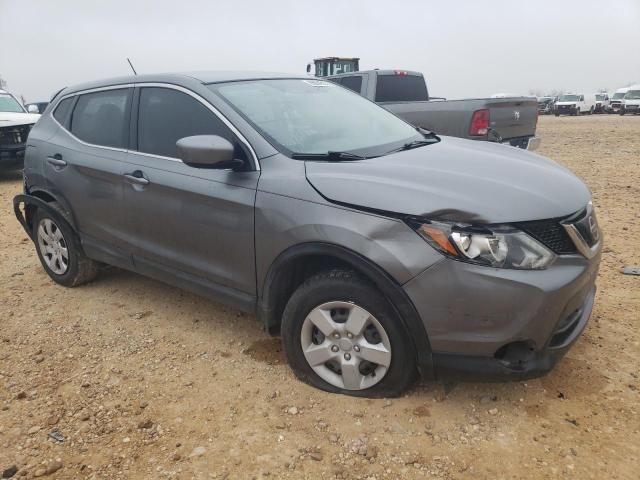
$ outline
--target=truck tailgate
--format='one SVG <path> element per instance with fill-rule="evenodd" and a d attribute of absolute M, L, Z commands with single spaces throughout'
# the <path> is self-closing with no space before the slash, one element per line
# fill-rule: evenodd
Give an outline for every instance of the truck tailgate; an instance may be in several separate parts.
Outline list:
<path fill-rule="evenodd" d="M 503 140 L 519 137 L 526 137 L 535 135 L 537 123 L 537 99 L 509 98 L 502 99 L 489 99 L 486 101 L 490 112 L 490 128 L 500 136 Z"/>

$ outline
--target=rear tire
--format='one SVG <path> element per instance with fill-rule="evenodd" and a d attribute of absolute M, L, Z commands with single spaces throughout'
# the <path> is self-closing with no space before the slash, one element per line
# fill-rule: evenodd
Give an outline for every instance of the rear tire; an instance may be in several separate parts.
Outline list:
<path fill-rule="evenodd" d="M 334 270 L 315 275 L 303 283 L 290 298 L 284 310 L 281 330 L 284 350 L 294 374 L 302 381 L 322 390 L 361 397 L 391 397 L 400 395 L 413 384 L 417 376 L 416 357 L 414 345 L 398 314 L 386 298 L 369 282 L 352 271 Z"/>
<path fill-rule="evenodd" d="M 82 250 L 78 236 L 64 219 L 64 215 L 59 204 L 51 201 L 48 205 L 59 214 L 54 215 L 39 207 L 34 216 L 33 225 L 33 237 L 37 253 L 41 263 L 46 272 L 56 283 L 68 287 L 74 287 L 88 282 L 94 279 L 98 272 L 98 263 L 86 257 Z"/>

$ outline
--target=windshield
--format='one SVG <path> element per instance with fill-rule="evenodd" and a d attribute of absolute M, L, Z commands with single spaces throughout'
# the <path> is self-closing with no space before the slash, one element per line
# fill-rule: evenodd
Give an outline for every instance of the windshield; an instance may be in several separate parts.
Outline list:
<path fill-rule="evenodd" d="M 579 96 L 577 95 L 561 95 L 558 100 L 560 102 L 575 101 L 579 101 Z"/>
<path fill-rule="evenodd" d="M 24 110 L 17 100 L 12 96 L 8 94 L 0 94 L 0 112 L 24 113 Z"/>
<path fill-rule="evenodd" d="M 323 154 L 330 152 L 355 152 L 368 156 L 381 155 L 393 148 L 415 140 L 423 139 L 416 129 L 375 104 L 348 90 L 327 81 L 311 79 L 276 79 L 272 80 L 258 80 L 208 85 L 211 89 L 217 92 L 278 148 L 287 155 L 294 153 Z"/>
<path fill-rule="evenodd" d="M 602 101 L 607 99 L 606 98 L 605 95 L 601 94 L 596 94 L 596 100 Z"/>
<path fill-rule="evenodd" d="M 618 92 L 613 95 L 612 99 L 620 99 L 624 97 L 625 95 L 625 93 L 623 92 Z"/>
<path fill-rule="evenodd" d="M 624 97 L 624 99 L 631 100 L 636 100 L 640 99 L 640 90 L 634 90 L 627 92 L 627 93 Z"/>

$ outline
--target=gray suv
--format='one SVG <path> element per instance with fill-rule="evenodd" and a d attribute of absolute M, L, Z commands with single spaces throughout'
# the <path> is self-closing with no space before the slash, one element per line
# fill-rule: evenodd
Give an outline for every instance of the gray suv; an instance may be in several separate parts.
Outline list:
<path fill-rule="evenodd" d="M 602 241 L 587 187 L 568 170 L 541 156 L 500 145 L 443 137 L 414 127 L 366 99 L 332 82 L 305 77 L 253 74 L 201 73 L 196 74 L 135 76 L 75 86 L 59 92 L 29 135 L 25 159 L 24 193 L 14 199 L 14 212 L 32 239 L 44 269 L 54 281 L 69 288 L 92 280 L 104 263 L 140 273 L 256 314 L 268 332 L 280 335 L 292 369 L 301 380 L 327 391 L 364 396 L 397 396 L 420 375 L 427 378 L 522 379 L 547 373 L 584 330 L 592 309 Z"/>

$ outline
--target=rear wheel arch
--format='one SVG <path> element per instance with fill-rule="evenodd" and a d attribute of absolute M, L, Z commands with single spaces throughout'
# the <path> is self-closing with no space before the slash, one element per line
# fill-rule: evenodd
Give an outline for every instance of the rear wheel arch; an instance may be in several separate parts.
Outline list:
<path fill-rule="evenodd" d="M 75 220 L 71 209 L 65 199 L 57 195 L 52 194 L 51 192 L 45 189 L 37 188 L 33 188 L 29 190 L 29 195 L 39 199 L 48 204 L 53 204 L 55 209 L 69 224 L 77 233 L 77 231 Z M 33 204 L 27 205 L 26 218 L 27 221 L 30 226 L 38 207 L 35 203 Z"/>
<path fill-rule="evenodd" d="M 403 289 L 387 272 L 370 260 L 353 251 L 338 245 L 326 243 L 305 243 L 290 248 L 281 253 L 272 263 L 265 277 L 258 301 L 258 316 L 270 334 L 278 335 L 284 309 L 293 292 L 307 279 L 320 272 L 335 269 L 351 269 L 372 283 L 389 301 L 398 314 L 413 341 L 417 357 L 418 367 L 422 374 L 427 377 L 433 374 L 430 345 L 425 327 L 413 304 Z"/>

